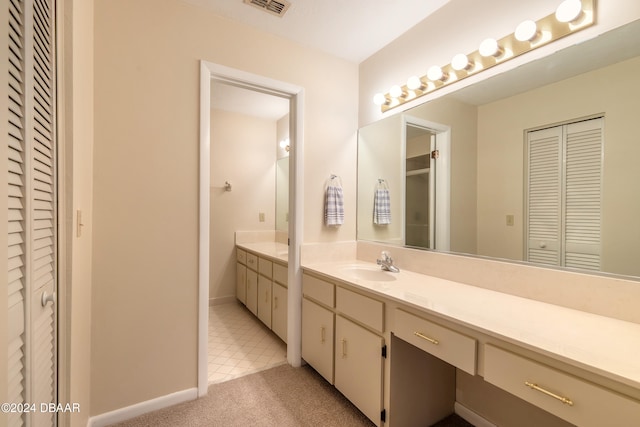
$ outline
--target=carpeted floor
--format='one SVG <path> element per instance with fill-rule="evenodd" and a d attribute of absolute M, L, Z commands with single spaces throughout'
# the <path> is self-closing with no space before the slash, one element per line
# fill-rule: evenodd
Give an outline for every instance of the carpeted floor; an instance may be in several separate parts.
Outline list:
<path fill-rule="evenodd" d="M 274 368 L 228 381 L 211 385 L 206 397 L 141 416 L 116 425 L 120 427 L 192 427 L 217 426 L 232 427 L 236 426 L 285 427 L 302 426 L 369 427 L 374 425 L 333 387 L 325 381 L 310 367 L 294 368 L 289 365 L 282 365 Z"/>
<path fill-rule="evenodd" d="M 215 426 L 234 427 L 295 427 L 299 426 L 348 427 L 370 427 L 374 425 L 341 394 L 310 367 L 293 368 L 289 365 L 282 365 L 274 368 L 225 382 L 212 384 L 206 397 L 140 416 L 128 421 L 114 425 L 118 427 L 207 427 Z M 436 425 L 440 427 L 469 427 L 468 423 L 460 424 L 461 418 L 453 416 Z"/>

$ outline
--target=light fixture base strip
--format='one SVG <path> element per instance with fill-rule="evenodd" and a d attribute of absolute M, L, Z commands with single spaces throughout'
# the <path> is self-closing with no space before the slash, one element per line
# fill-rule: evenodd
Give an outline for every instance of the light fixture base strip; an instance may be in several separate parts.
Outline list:
<path fill-rule="evenodd" d="M 503 51 L 499 56 L 483 57 L 477 50 L 467 55 L 470 64 L 469 68 L 458 71 L 454 70 L 451 63 L 441 67 L 444 75 L 448 76 L 448 80 L 429 81 L 426 75 L 421 77 L 422 81 L 429 82 L 420 90 L 411 90 L 405 85 L 401 86 L 403 96 L 395 98 L 388 93 L 384 95 L 391 101 L 380 106 L 383 113 L 418 98 L 468 77 L 479 73 L 492 67 L 556 41 L 571 34 L 578 32 L 595 24 L 595 0 L 582 0 L 582 14 L 573 22 L 564 23 L 558 21 L 555 16 L 555 12 L 541 19 L 536 22 L 539 35 L 531 41 L 518 41 L 513 33 L 498 40 L 498 44 Z"/>

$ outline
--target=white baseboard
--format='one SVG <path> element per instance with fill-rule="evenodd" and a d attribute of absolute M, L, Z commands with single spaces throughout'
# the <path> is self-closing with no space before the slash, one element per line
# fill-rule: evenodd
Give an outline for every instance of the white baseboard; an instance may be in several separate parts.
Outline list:
<path fill-rule="evenodd" d="M 143 402 L 92 417 L 88 421 L 87 427 L 102 427 L 128 420 L 141 415 L 181 403 L 197 399 L 198 397 L 198 388 L 189 389 L 173 393 Z"/>
<path fill-rule="evenodd" d="M 209 299 L 209 306 L 221 305 L 222 304 L 231 303 L 237 301 L 237 300 L 236 296 L 225 296 L 227 297 L 223 297 L 213 298 Z"/>
<path fill-rule="evenodd" d="M 497 427 L 495 425 L 484 418 L 456 401 L 454 407 L 454 412 L 459 416 L 464 419 L 468 422 L 477 427 Z"/>

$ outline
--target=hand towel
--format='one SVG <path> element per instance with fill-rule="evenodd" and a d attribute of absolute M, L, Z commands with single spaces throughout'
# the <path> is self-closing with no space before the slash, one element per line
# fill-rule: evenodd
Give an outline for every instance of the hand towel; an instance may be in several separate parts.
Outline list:
<path fill-rule="evenodd" d="M 342 188 L 332 184 L 327 186 L 325 197 L 325 224 L 328 226 L 338 226 L 343 224 L 344 220 L 344 208 Z"/>
<path fill-rule="evenodd" d="M 386 225 L 391 223 L 390 200 L 390 196 L 388 188 L 379 188 L 375 190 L 374 197 L 374 203 L 373 218 L 374 224 L 381 225 Z"/>

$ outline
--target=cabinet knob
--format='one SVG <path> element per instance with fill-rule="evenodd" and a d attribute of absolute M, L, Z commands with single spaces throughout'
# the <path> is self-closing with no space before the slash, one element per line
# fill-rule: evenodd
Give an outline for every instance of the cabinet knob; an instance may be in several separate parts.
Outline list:
<path fill-rule="evenodd" d="M 41 303 L 42 307 L 45 307 L 48 303 L 52 303 L 55 304 L 55 292 L 50 294 L 49 294 L 45 291 L 44 291 L 41 296 Z"/>

